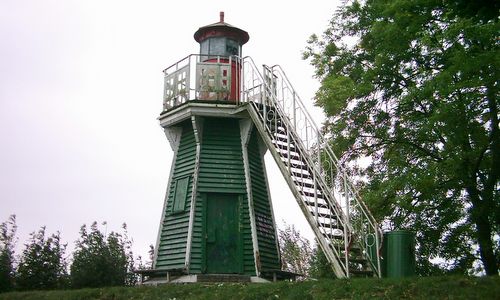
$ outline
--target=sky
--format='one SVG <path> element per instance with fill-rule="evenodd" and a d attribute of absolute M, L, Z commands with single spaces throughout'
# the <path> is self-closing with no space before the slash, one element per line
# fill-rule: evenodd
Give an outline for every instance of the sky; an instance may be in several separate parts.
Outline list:
<path fill-rule="evenodd" d="M 17 215 L 18 233 L 18 254 L 31 233 L 45 225 L 49 234 L 58 231 L 71 252 L 78 237 L 81 225 L 107 221 L 107 225 L 100 225 L 103 231 L 119 231 L 122 223 L 127 223 L 135 254 L 145 256 L 151 243 L 155 245 L 173 153 L 157 119 L 162 109 L 163 83 L 163 69 L 190 54 L 199 52 L 199 47 L 192 35 L 199 27 L 218 22 L 220 10 L 225 12 L 225 21 L 248 32 L 251 40 L 243 47 L 243 56 L 251 56 L 257 65 L 281 65 L 301 98 L 319 124 L 322 119 L 321 110 L 313 105 L 314 94 L 319 85 L 312 66 L 300 56 L 311 33 L 320 34 L 326 29 L 339 1 L 312 0 L 308 1 L 193 1 L 64 0 L 0 0 L 0 222 L 6 221 L 11 214 Z M 295 225 L 306 238 L 314 237 L 270 154 L 265 155 L 274 212 L 278 226 L 283 228 L 283 222 Z"/>

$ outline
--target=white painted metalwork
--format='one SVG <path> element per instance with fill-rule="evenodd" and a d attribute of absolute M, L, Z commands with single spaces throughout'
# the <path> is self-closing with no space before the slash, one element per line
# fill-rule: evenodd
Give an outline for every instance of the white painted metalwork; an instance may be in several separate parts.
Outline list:
<path fill-rule="evenodd" d="M 253 196 L 251 179 L 250 168 L 250 164 L 248 156 L 248 144 L 250 140 L 253 127 L 251 120 L 247 119 L 241 119 L 240 122 L 240 131 L 242 147 L 242 154 L 244 166 L 247 193 L 247 197 L 249 216 L 250 220 L 252 241 L 254 258 L 254 263 L 256 272 L 256 276 L 260 276 L 261 267 L 260 258 L 260 254 L 257 235 L 257 230 L 255 218 L 255 213 L 253 201 Z"/>

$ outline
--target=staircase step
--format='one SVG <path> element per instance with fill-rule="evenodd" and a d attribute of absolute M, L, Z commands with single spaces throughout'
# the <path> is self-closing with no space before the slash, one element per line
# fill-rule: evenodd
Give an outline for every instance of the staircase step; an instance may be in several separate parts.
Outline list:
<path fill-rule="evenodd" d="M 288 150 L 290 147 L 290 151 L 292 152 L 298 153 L 294 150 L 295 148 L 295 146 L 286 142 L 282 141 L 281 140 L 279 144 L 277 141 L 273 140 L 272 142 L 276 148 L 278 148 L 284 150 Z M 280 143 L 284 143 L 285 144 L 280 144 Z"/>
<path fill-rule="evenodd" d="M 310 189 L 314 189 L 314 185 L 311 183 L 306 182 L 297 180 L 295 179 L 308 179 L 306 178 L 299 178 L 295 177 L 293 178 L 294 183 L 296 186 L 301 188 L 301 190 L 305 188 Z M 318 191 L 317 190 L 316 194 L 318 198 L 322 198 L 321 195 L 322 194 Z M 310 192 L 314 193 L 313 191 Z"/>
<path fill-rule="evenodd" d="M 286 137 L 287 133 L 283 123 L 279 120 L 275 122 L 277 123 L 268 124 L 269 127 L 273 133 L 278 134 L 285 135 Z"/>
<path fill-rule="evenodd" d="M 372 277 L 374 275 L 373 271 L 369 270 L 349 270 L 350 274 L 352 274 L 361 277 Z"/>
<path fill-rule="evenodd" d="M 330 219 L 335 221 L 336 223 L 337 218 L 336 216 L 329 213 L 318 213 L 318 217 L 320 217 Z M 323 224 L 328 224 L 326 223 L 325 223 Z"/>
<path fill-rule="evenodd" d="M 305 163 L 301 158 L 300 156 L 290 153 L 290 155 L 289 156 L 287 152 L 279 152 L 281 157 L 283 157 L 287 159 L 290 158 L 291 160 L 295 160 L 301 162 L 302 165 L 305 165 Z"/>
<path fill-rule="evenodd" d="M 277 141 L 283 142 L 289 144 L 289 141 L 286 136 L 276 135 L 274 135 L 274 139 Z"/>
<path fill-rule="evenodd" d="M 302 180 L 306 180 L 313 181 L 313 179 L 311 175 L 309 174 L 292 171 L 291 170 L 291 175 L 294 179 L 294 181 L 299 180 L 299 179 L 303 181 L 297 182 L 303 186 L 306 186 L 303 184 L 307 183 Z M 312 189 L 313 187 L 314 189 L 314 184 L 309 182 L 307 187 Z"/>
<path fill-rule="evenodd" d="M 274 120 L 272 123 L 267 123 L 267 126 L 270 130 L 273 135 L 278 135 L 287 136 L 287 133 L 283 125 L 280 121 L 275 122 Z"/>
<path fill-rule="evenodd" d="M 309 173 L 309 168 L 305 165 L 304 164 L 298 165 L 299 164 L 294 164 L 294 162 L 291 162 L 290 168 L 304 171 L 308 171 Z M 286 158 L 282 158 L 284 163 L 286 164 L 287 163 L 287 159 Z"/>
<path fill-rule="evenodd" d="M 306 200 L 304 202 L 309 206 L 314 208 L 316 205 L 314 201 L 310 201 Z M 320 203 L 318 201 L 317 206 L 319 208 L 324 208 L 328 209 L 330 207 L 326 204 Z"/>
<path fill-rule="evenodd" d="M 356 258 L 349 258 L 349 262 L 355 263 L 364 264 L 368 263 L 368 260 L 366 258 L 358 257 Z M 344 261 L 345 261 L 345 257 L 341 257 L 341 260 Z"/>
<path fill-rule="evenodd" d="M 360 254 L 363 252 L 362 249 L 356 246 L 353 246 L 348 249 L 349 253 Z"/>
<path fill-rule="evenodd" d="M 315 194 L 313 192 L 309 192 L 301 190 L 299 190 L 299 193 L 307 197 L 315 198 Z M 323 199 L 323 196 L 320 194 L 316 194 L 316 197 L 320 199 Z"/>
<path fill-rule="evenodd" d="M 324 233 L 323 232 L 323 236 L 327 237 L 326 238 L 338 240 L 343 240 L 344 238 L 344 236 L 342 235 L 335 235 Z"/>
<path fill-rule="evenodd" d="M 329 229 L 336 229 L 343 230 L 343 226 L 339 224 L 335 223 L 326 223 L 318 221 L 318 226 Z M 333 220 L 335 220 L 334 218 Z"/>
<path fill-rule="evenodd" d="M 294 169 L 289 172 L 295 172 L 294 170 L 304 171 L 309 172 L 309 168 L 306 166 L 302 164 L 303 165 L 295 164 L 292 160 L 290 163 L 290 169 Z M 288 164 L 288 160 L 287 159 L 282 157 L 282 162 L 286 165 Z M 302 173 L 298 173 L 296 174 L 300 174 Z M 292 176 L 294 176 L 293 173 Z M 301 178 L 303 177 L 298 177 Z"/>

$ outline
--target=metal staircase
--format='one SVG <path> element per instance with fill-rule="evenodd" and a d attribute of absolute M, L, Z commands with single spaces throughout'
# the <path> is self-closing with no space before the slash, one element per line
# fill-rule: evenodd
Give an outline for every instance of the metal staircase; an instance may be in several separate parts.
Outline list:
<path fill-rule="evenodd" d="M 242 102 L 247 102 L 250 115 L 288 184 L 316 237 L 319 244 L 332 266 L 337 277 L 342 278 L 357 276 L 381 276 L 379 252 L 381 239 L 381 231 L 366 206 L 359 197 L 344 169 L 340 165 L 329 144 L 308 113 L 280 66 L 269 67 L 265 65 L 263 75 L 259 73 L 250 57 L 243 59 L 243 92 Z"/>

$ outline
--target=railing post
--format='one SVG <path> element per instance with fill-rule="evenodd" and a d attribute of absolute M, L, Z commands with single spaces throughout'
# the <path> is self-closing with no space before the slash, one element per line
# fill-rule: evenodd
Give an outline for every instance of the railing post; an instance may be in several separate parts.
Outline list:
<path fill-rule="evenodd" d="M 377 230 L 378 229 L 374 227 L 374 232 L 376 244 L 376 254 L 377 272 L 378 277 L 381 278 L 382 276 L 381 269 L 381 265 L 379 252 L 380 246 L 379 236 Z"/>
<path fill-rule="evenodd" d="M 286 126 L 283 127 L 286 129 L 287 137 L 287 161 L 288 169 L 291 175 L 291 164 L 290 151 L 291 145 L 290 140 L 291 136 L 290 135 L 290 131 L 291 129 Z"/>
<path fill-rule="evenodd" d="M 350 223 L 350 202 L 349 191 L 347 181 L 347 175 L 344 168 L 343 173 L 343 181 L 345 194 L 346 208 L 346 225 L 349 225 Z"/>
<path fill-rule="evenodd" d="M 317 137 L 317 146 L 318 144 L 317 151 L 318 152 L 317 155 L 318 169 L 320 176 L 322 173 L 322 168 L 321 153 L 321 149 L 320 132 L 318 131 L 316 131 Z"/>
<path fill-rule="evenodd" d="M 309 123 L 308 125 L 307 119 L 304 120 L 305 126 L 305 143 L 307 148 L 309 148 L 309 142 L 308 129 Z"/>
<path fill-rule="evenodd" d="M 346 271 L 346 275 L 349 279 L 350 276 L 349 271 L 349 235 L 348 231 L 350 220 L 349 214 L 350 214 L 349 194 L 347 188 L 345 184 L 346 182 L 346 177 L 345 179 L 346 174 L 344 170 L 343 172 L 344 190 L 345 200 L 346 210 L 344 224 L 343 232 L 344 232 L 345 255 Z"/>
<path fill-rule="evenodd" d="M 296 129 L 296 108 L 297 110 L 296 105 L 296 98 L 295 91 L 293 91 L 293 126 L 295 131 Z"/>
<path fill-rule="evenodd" d="M 318 207 L 318 202 L 317 187 L 316 172 L 313 171 L 313 175 L 314 189 L 314 197 L 315 213 L 315 217 L 317 224 L 318 222 L 318 214 L 319 216 Z"/>
<path fill-rule="evenodd" d="M 264 94 L 263 105 L 263 116 L 264 126 L 266 126 L 267 114 L 267 110 L 268 94 L 268 90 L 266 80 L 266 76 L 268 76 L 268 72 L 267 67 L 266 65 L 263 65 L 264 82 L 263 83 Z"/>

